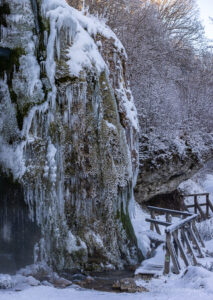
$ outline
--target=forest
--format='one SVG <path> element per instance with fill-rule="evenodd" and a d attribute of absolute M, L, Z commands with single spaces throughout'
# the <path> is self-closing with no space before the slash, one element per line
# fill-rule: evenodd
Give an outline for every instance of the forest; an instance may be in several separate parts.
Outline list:
<path fill-rule="evenodd" d="M 212 47 L 205 35 L 199 16 L 199 10 L 195 0 L 132 0 L 128 1 L 122 0 L 89 0 L 84 1 L 70 1 L 70 5 L 74 5 L 79 9 L 85 6 L 85 13 L 90 13 L 105 19 L 107 23 L 117 35 L 125 47 L 128 56 L 127 71 L 138 114 L 142 135 L 152 132 L 158 135 L 185 135 L 197 132 L 211 132 L 213 126 L 211 117 L 213 105 L 212 101 L 213 91 L 212 76 L 213 68 Z"/>

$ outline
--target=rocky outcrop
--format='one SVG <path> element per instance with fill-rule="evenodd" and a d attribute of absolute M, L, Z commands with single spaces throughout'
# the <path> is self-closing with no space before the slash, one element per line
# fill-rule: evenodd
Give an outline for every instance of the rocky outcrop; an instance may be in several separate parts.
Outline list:
<path fill-rule="evenodd" d="M 1 104 L 0 111 L 0 167 L 6 174 L 10 173 L 22 186 L 24 193 L 24 199 L 30 210 L 30 216 L 40 227 L 42 237 L 35 248 L 35 256 L 37 260 L 44 260 L 58 270 L 75 268 L 102 269 L 113 267 L 121 268 L 126 264 L 136 264 L 139 258 L 139 254 L 130 219 L 130 209 L 133 198 L 133 187 L 136 180 L 138 165 L 137 137 L 138 133 L 136 112 L 130 91 L 126 83 L 125 74 L 125 50 L 111 30 L 95 18 L 88 18 L 68 5 L 65 0 L 20 0 L 0 1 L 2 16 L 0 50 L 0 62 L 7 60 L 10 64 L 1 64 L 0 97 Z"/>
<path fill-rule="evenodd" d="M 182 135 L 184 136 L 171 138 L 161 136 L 161 137 L 151 134 L 149 136 L 143 135 L 140 139 L 140 160 L 139 173 L 137 183 L 135 190 L 135 197 L 138 203 L 141 203 L 149 200 L 159 195 L 159 200 L 161 194 L 168 194 L 176 190 L 180 183 L 190 178 L 200 169 L 201 169 L 204 163 L 213 156 L 213 136 L 210 134 L 196 133 L 190 136 Z"/>

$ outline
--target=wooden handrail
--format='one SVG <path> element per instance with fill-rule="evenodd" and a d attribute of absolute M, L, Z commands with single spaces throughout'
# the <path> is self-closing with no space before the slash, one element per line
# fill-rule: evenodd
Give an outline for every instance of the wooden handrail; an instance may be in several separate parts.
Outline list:
<path fill-rule="evenodd" d="M 150 206 L 146 207 L 150 210 L 151 218 L 146 218 L 146 222 L 150 222 L 150 229 L 152 230 L 156 229 L 157 233 L 161 234 L 159 225 L 165 226 L 165 241 L 166 249 L 164 265 L 164 274 L 168 274 L 170 271 L 170 257 L 173 264 L 173 273 L 179 274 L 181 269 L 181 265 L 179 262 L 179 258 L 178 251 L 180 254 L 180 256 L 183 260 L 186 266 L 190 266 L 190 258 L 192 258 L 194 266 L 198 264 L 196 257 L 196 252 L 194 252 L 194 246 L 197 251 L 200 257 L 204 257 L 203 250 L 200 248 L 205 246 L 200 236 L 195 224 L 195 220 L 200 216 L 204 217 L 204 213 L 200 206 L 206 206 L 213 210 L 213 206 L 209 200 L 209 194 L 205 192 L 206 198 L 206 202 L 199 205 L 198 200 L 198 194 L 193 195 L 194 197 L 194 205 L 188 205 L 188 207 L 195 207 L 196 212 L 198 210 L 200 214 L 194 213 L 195 214 L 185 211 L 180 211 Z M 156 219 L 155 213 L 164 213 L 166 221 Z M 179 217 L 180 222 L 175 220 L 175 225 L 172 221 L 172 216 L 174 215 L 180 216 Z M 188 254 L 185 250 L 187 246 Z M 208 210 L 207 213 L 208 216 Z"/>
<path fill-rule="evenodd" d="M 201 196 L 205 196 L 210 194 L 208 193 L 197 193 L 199 194 L 194 194 L 182 195 L 182 197 L 188 197 Z"/>
<path fill-rule="evenodd" d="M 193 220 L 195 220 L 198 216 L 198 214 L 193 214 L 195 215 L 192 215 L 188 217 L 187 218 L 180 221 L 175 224 L 173 224 L 165 229 L 166 234 L 167 233 L 171 233 L 177 230 L 178 229 L 179 229 L 188 223 L 189 223 Z"/>
<path fill-rule="evenodd" d="M 178 215 L 189 216 L 193 215 L 192 213 L 185 211 L 181 211 L 168 209 L 162 208 L 151 206 L 147 206 L 147 208 L 151 211 L 159 212 L 168 213 L 172 215 Z"/>
<path fill-rule="evenodd" d="M 184 205 L 188 208 L 191 208 L 195 207 L 195 204 L 190 204 L 192 205 Z M 200 204 L 198 205 L 200 206 L 206 206 L 206 203 L 202 203 Z"/>
<path fill-rule="evenodd" d="M 145 221 L 155 224 L 166 226 L 171 226 L 172 224 L 168 222 L 158 220 L 149 218 L 146 218 Z"/>
<path fill-rule="evenodd" d="M 204 220 L 208 218 L 209 218 L 209 210 L 210 208 L 213 213 L 213 206 L 210 200 L 209 199 L 209 193 L 197 193 L 199 194 L 194 194 L 182 195 L 184 198 L 189 197 L 193 197 L 194 199 L 194 204 L 192 204 L 186 205 L 186 208 L 194 208 L 194 213 L 196 214 L 199 210 L 200 216 L 200 220 Z M 205 196 L 206 200 L 206 202 L 204 203 L 199 203 L 199 199 L 197 198 L 200 196 Z M 202 207 L 206 207 L 206 212 L 203 211 Z"/>

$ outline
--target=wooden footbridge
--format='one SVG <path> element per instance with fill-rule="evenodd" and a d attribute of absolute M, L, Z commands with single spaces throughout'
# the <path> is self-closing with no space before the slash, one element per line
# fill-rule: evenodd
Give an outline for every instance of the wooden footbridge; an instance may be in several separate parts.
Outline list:
<path fill-rule="evenodd" d="M 150 212 L 151 218 L 147 218 L 146 221 L 150 223 L 150 228 L 153 232 L 155 230 L 160 236 L 161 232 L 160 226 L 165 228 L 165 254 L 164 269 L 163 273 L 166 274 L 170 273 L 171 268 L 170 261 L 172 261 L 172 270 L 175 274 L 179 274 L 181 269 L 181 261 L 185 264 L 186 267 L 190 265 L 198 265 L 198 258 L 205 258 L 205 246 L 197 229 L 196 225 L 196 221 L 201 221 L 210 217 L 210 209 L 213 213 L 213 206 L 209 199 L 209 193 L 204 193 L 202 194 L 196 194 L 184 195 L 184 197 L 193 197 L 193 204 L 187 205 L 187 209 L 193 209 L 194 212 L 173 210 L 150 206 L 147 207 Z M 201 197 L 205 197 L 205 202 L 199 203 Z M 161 215 L 161 219 L 157 218 L 156 214 Z M 205 211 L 201 208 L 206 206 Z M 162 219 L 163 215 L 165 219 Z"/>

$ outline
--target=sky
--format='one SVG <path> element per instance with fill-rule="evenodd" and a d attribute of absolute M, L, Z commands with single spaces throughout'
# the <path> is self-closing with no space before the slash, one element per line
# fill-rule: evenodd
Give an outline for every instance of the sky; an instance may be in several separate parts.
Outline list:
<path fill-rule="evenodd" d="M 201 19 L 203 22 L 203 24 L 205 27 L 206 36 L 211 39 L 213 39 L 213 22 L 212 25 L 209 19 L 209 16 L 213 18 L 213 0 L 197 0 L 198 5 L 200 9 L 200 13 Z"/>

